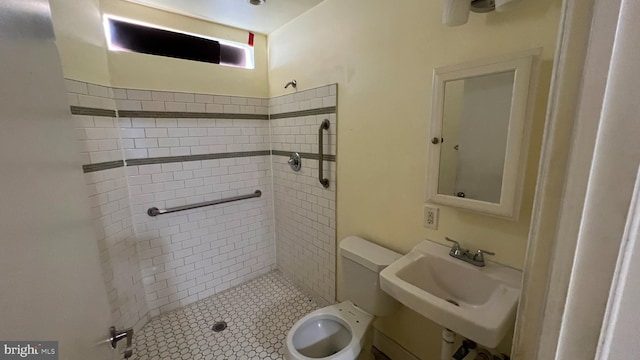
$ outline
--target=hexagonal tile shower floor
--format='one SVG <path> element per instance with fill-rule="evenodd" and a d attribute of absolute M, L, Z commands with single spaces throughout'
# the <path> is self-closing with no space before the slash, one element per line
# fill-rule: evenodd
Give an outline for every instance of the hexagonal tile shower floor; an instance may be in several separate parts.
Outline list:
<path fill-rule="evenodd" d="M 278 271 L 274 271 L 241 285 L 153 319 L 135 336 L 133 359 L 140 360 L 192 359 L 197 360 L 223 360 L 284 359 L 284 344 L 288 331 L 296 321 L 308 313 L 318 308 L 317 303 L 309 298 L 288 281 Z M 224 330 L 217 332 L 212 329 L 216 323 L 223 321 L 228 325 Z M 216 331 L 225 326 L 217 324 Z"/>

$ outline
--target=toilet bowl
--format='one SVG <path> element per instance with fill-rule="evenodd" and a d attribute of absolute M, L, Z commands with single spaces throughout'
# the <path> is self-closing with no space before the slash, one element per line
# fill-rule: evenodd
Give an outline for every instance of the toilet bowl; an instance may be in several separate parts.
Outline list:
<path fill-rule="evenodd" d="M 305 316 L 292 327 L 288 334 L 286 342 L 286 360 L 297 360 L 320 359 L 327 360 L 352 360 L 356 358 L 362 349 L 367 331 L 372 322 L 373 316 L 358 308 L 351 301 L 347 301 L 317 310 Z"/>
<path fill-rule="evenodd" d="M 356 360 L 366 344 L 370 343 L 369 328 L 375 316 L 389 315 L 398 309 L 399 303 L 381 290 L 379 286 L 379 272 L 402 255 L 355 236 L 349 236 L 340 243 L 340 255 L 342 262 L 343 296 L 348 300 L 341 303 L 325 307 L 307 315 L 295 323 L 288 333 L 285 346 L 287 360 L 310 360 L 314 359 L 331 360 Z"/>

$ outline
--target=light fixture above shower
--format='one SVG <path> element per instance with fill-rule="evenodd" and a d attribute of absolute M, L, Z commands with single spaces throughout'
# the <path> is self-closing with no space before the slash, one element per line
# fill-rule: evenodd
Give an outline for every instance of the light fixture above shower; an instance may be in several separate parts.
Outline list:
<path fill-rule="evenodd" d="M 249 3 L 252 5 L 257 6 L 262 5 L 266 3 L 266 0 L 249 0 Z"/>
<path fill-rule="evenodd" d="M 470 6 L 470 10 L 473 12 L 479 13 L 483 13 L 490 12 L 495 10 L 495 1 L 493 0 L 472 0 Z"/>
<path fill-rule="evenodd" d="M 470 12 L 481 13 L 485 13 L 495 11 L 504 11 L 508 4 L 520 0 L 444 0 L 443 19 L 443 24 L 449 26 L 458 26 L 467 23 Z"/>

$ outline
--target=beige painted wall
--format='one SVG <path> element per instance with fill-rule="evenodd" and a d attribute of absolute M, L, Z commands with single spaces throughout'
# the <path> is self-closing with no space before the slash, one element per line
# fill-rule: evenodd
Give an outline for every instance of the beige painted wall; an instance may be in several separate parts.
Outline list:
<path fill-rule="evenodd" d="M 60 55 L 64 77 L 104 85 L 110 85 L 110 81 L 105 40 L 100 11 L 99 0 L 70 1 L 66 0 L 49 0 L 51 8 L 57 47 Z"/>
<path fill-rule="evenodd" d="M 65 77 L 72 79 L 119 87 L 159 90 L 206 93 L 257 97 L 268 97 L 267 43 L 265 35 L 255 34 L 254 45 L 255 69 L 242 69 L 192 61 L 143 54 L 107 51 L 101 13 L 115 15 L 183 31 L 244 43 L 248 41 L 248 31 L 238 29 L 146 7 L 120 0 L 92 0 L 77 2 L 62 0 L 51 0 L 57 44 L 61 55 Z"/>
<path fill-rule="evenodd" d="M 469 24 L 451 29 L 441 24 L 441 1 L 406 0 L 401 4 L 386 2 L 325 0 L 324 2 L 276 31 L 269 36 L 269 65 L 270 97 L 289 92 L 281 87 L 292 78 L 297 79 L 300 90 L 335 82 L 339 84 L 337 232 L 338 240 L 354 233 L 404 254 L 425 237 L 443 243 L 446 236 L 458 239 L 467 247 L 496 251 L 495 260 L 517 268 L 523 268 L 530 219 L 551 68 L 560 14 L 561 0 L 523 1 L 506 13 L 471 14 Z M 422 228 L 422 217 L 425 194 L 426 155 L 431 96 L 432 70 L 437 67 L 484 58 L 536 47 L 543 47 L 542 63 L 520 220 L 509 221 L 441 206 L 439 230 L 435 231 Z M 395 318 L 377 322 L 381 330 L 424 359 L 436 358 L 439 351 L 439 327 L 405 309 Z"/>

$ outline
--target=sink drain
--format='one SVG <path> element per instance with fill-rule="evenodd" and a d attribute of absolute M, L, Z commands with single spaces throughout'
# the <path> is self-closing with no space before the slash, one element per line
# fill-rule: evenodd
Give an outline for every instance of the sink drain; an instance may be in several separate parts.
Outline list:
<path fill-rule="evenodd" d="M 223 321 L 217 321 L 219 322 L 215 322 L 211 329 L 215 332 L 220 332 L 226 329 L 227 327 L 227 323 Z"/>
<path fill-rule="evenodd" d="M 456 301 L 451 299 L 447 299 L 446 301 L 454 305 L 459 307 L 459 305 Z"/>

